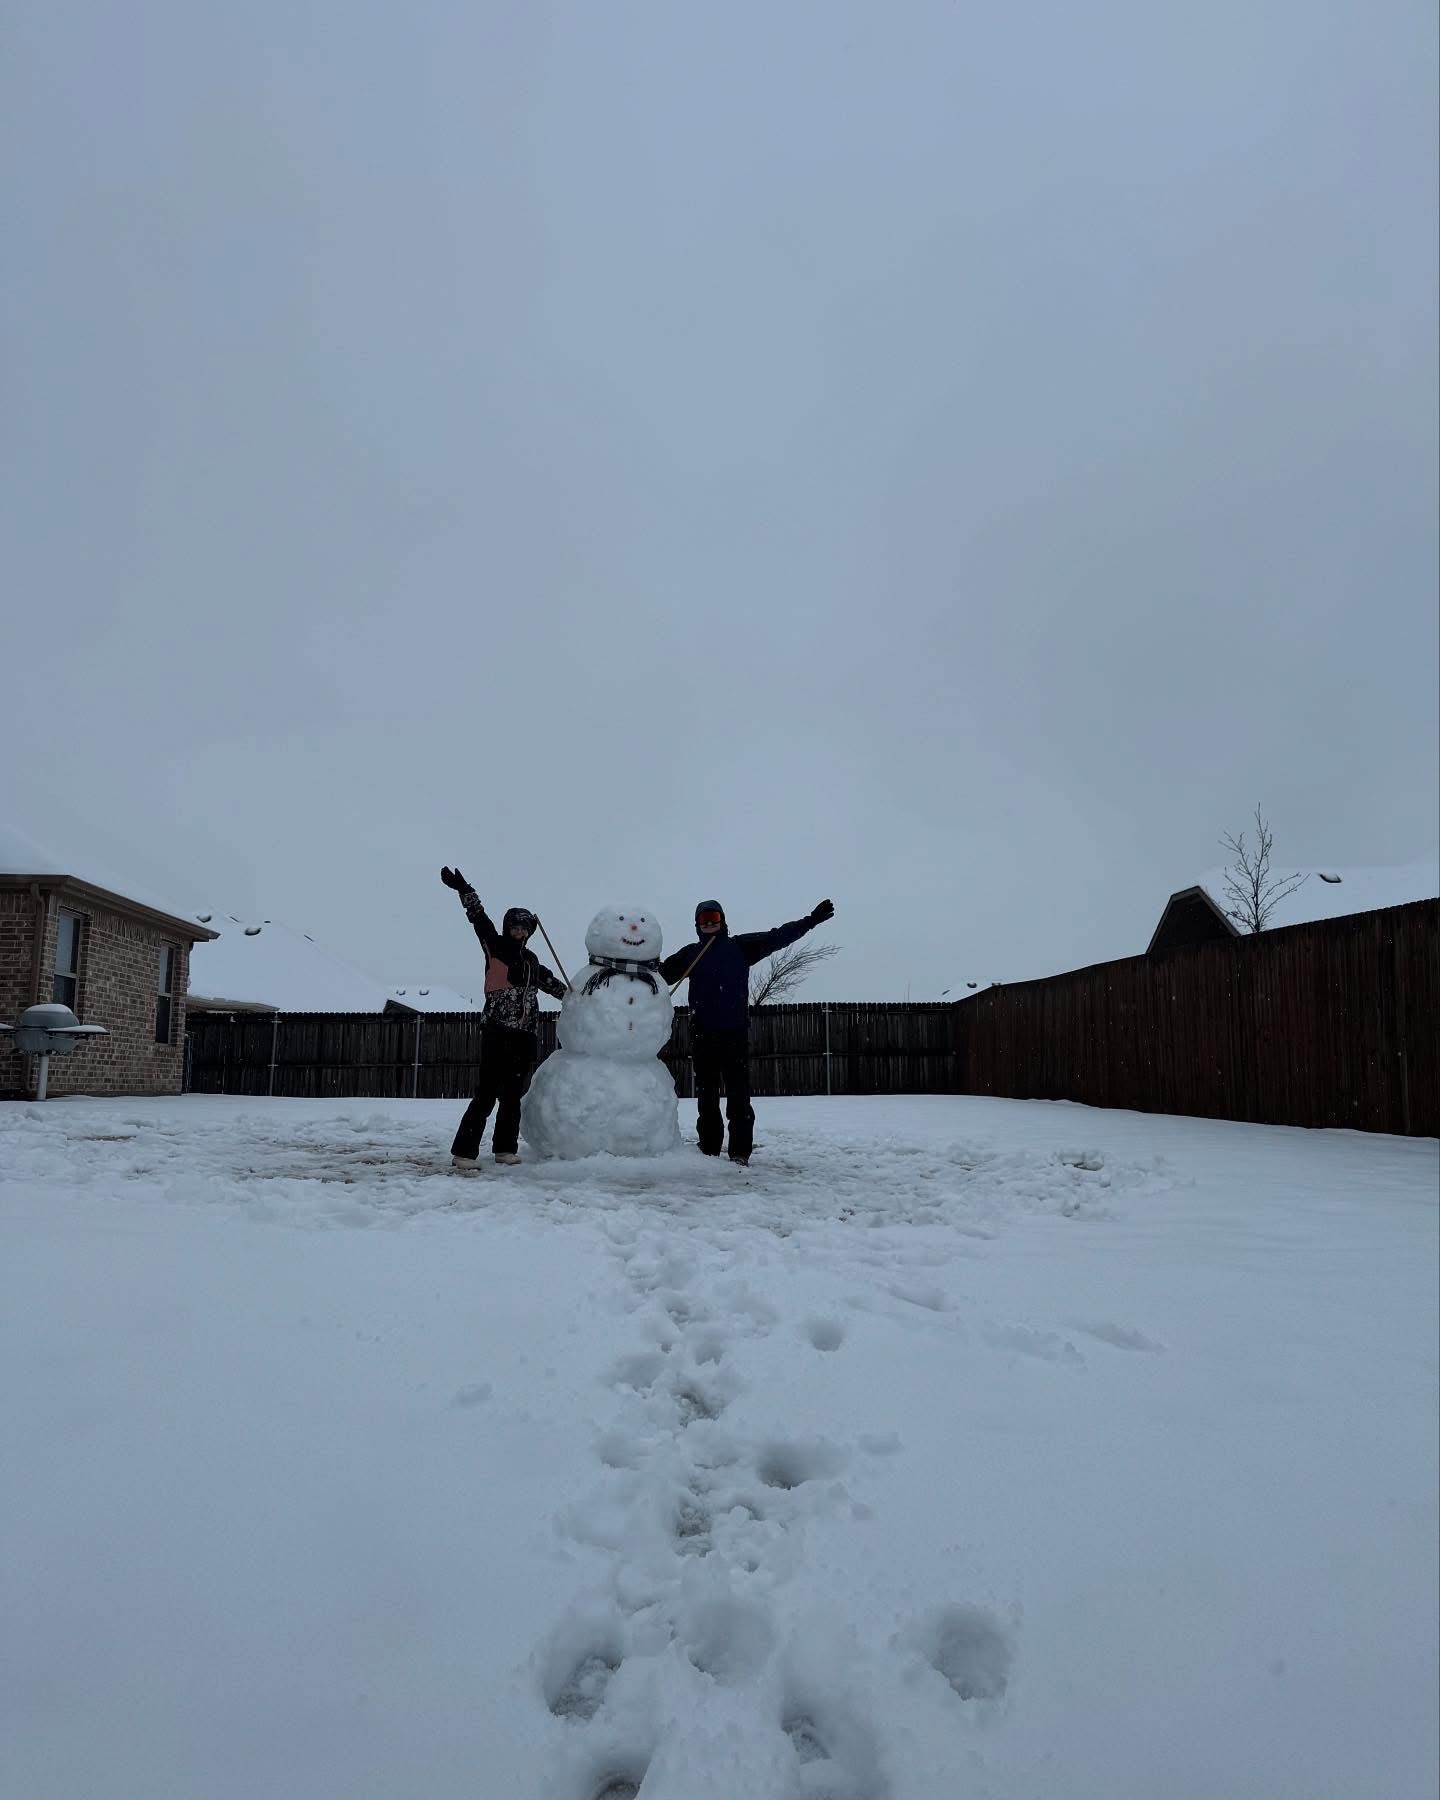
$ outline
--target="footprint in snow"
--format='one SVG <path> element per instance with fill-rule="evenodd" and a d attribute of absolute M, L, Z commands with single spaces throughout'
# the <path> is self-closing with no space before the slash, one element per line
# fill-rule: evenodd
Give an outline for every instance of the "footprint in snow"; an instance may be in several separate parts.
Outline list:
<path fill-rule="evenodd" d="M 788 1694 L 781 1725 L 799 1765 L 798 1793 L 806 1800 L 880 1800 L 888 1790 L 881 1776 L 875 1736 L 853 1695 L 815 1693 L 813 1681 L 806 1680 Z"/>
<path fill-rule="evenodd" d="M 689 1333 L 688 1341 L 694 1361 L 701 1365 L 719 1363 L 724 1357 L 728 1344 L 726 1333 L 710 1327 Z"/>
<path fill-rule="evenodd" d="M 714 1421 L 723 1409 L 723 1402 L 712 1400 L 694 1388 L 681 1388 L 676 1391 L 674 1398 L 682 1429 L 697 1420 Z"/>
<path fill-rule="evenodd" d="M 801 1765 L 828 1759 L 828 1751 L 819 1737 L 814 1722 L 802 1714 L 797 1714 L 783 1722 L 782 1728 L 789 1740 Z"/>
<path fill-rule="evenodd" d="M 946 1681 L 961 1701 L 996 1701 L 1003 1697 L 1009 1684 L 1015 1653 L 1013 1641 L 993 1615 L 982 1607 L 953 1603 L 927 1614 L 913 1626 L 903 1639 Z"/>
<path fill-rule="evenodd" d="M 665 1353 L 659 1350 L 635 1353 L 621 1358 L 612 1366 L 609 1377 L 611 1385 L 619 1387 L 628 1387 L 642 1392 L 651 1388 L 665 1367 Z"/>
<path fill-rule="evenodd" d="M 562 1619 L 551 1633 L 540 1668 L 540 1687 L 546 1705 L 554 1717 L 587 1721 L 592 1719 L 603 1703 L 610 1681 L 621 1665 L 625 1651 L 621 1620 L 605 1607 L 585 1607 Z"/>
<path fill-rule="evenodd" d="M 659 1296 L 665 1312 L 676 1326 L 684 1327 L 708 1318 L 708 1309 L 692 1300 L 684 1293 L 670 1292 Z"/>
<path fill-rule="evenodd" d="M 802 1327 L 803 1334 L 816 1351 L 832 1352 L 838 1349 L 844 1341 L 845 1331 L 843 1323 L 833 1318 L 816 1316 L 806 1320 Z"/>
<path fill-rule="evenodd" d="M 942 1313 L 951 1309 L 942 1289 L 935 1285 L 923 1283 L 895 1282 L 887 1285 L 887 1290 L 893 1297 L 931 1312 Z"/>
<path fill-rule="evenodd" d="M 1092 1322 L 1072 1321 L 1073 1328 L 1113 1347 L 1139 1352 L 1154 1353 L 1164 1353 L 1164 1344 L 1148 1337 L 1140 1331 L 1109 1322 Z"/>
<path fill-rule="evenodd" d="M 554 1697 L 549 1699 L 549 1709 L 555 1717 L 589 1721 L 601 1707 L 611 1679 L 620 1666 L 618 1657 L 607 1651 L 591 1653 L 574 1667 Z"/>
<path fill-rule="evenodd" d="M 756 1471 L 763 1484 L 769 1487 L 788 1491 L 809 1482 L 838 1475 L 846 1465 L 846 1455 L 840 1447 L 819 1439 L 813 1440 L 772 1440 L 763 1446 L 756 1463 Z"/>
<path fill-rule="evenodd" d="M 768 1659 L 775 1643 L 775 1634 L 767 1611 L 756 1603 L 730 1595 L 716 1595 L 691 1606 L 679 1623 L 677 1639 L 693 1666 L 721 1683 L 741 1682 L 756 1674 Z"/>
<path fill-rule="evenodd" d="M 710 1534 L 712 1522 L 709 1513 L 694 1495 L 686 1494 L 681 1499 L 675 1516 L 674 1531 L 680 1553 L 690 1555 L 706 1555 L 710 1547 Z"/>
<path fill-rule="evenodd" d="M 1037 1330 L 1023 1325 L 983 1327 L 981 1332 L 985 1342 L 993 1349 L 1011 1352 L 1044 1361 L 1079 1368 L 1085 1367 L 1084 1356 L 1070 1343 L 1056 1334 Z"/>

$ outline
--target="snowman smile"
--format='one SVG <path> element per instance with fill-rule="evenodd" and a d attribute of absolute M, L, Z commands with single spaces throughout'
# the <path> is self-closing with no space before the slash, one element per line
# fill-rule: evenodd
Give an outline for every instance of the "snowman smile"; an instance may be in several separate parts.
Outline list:
<path fill-rule="evenodd" d="M 645 941 L 643 937 L 638 939 L 632 939 L 622 935 L 621 940 L 624 943 L 633 947 L 642 947 Z"/>

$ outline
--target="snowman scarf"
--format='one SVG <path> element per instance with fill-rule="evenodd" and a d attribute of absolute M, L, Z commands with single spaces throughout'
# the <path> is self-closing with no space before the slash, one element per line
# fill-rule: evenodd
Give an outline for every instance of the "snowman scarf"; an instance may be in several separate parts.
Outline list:
<path fill-rule="evenodd" d="M 589 961 L 594 965 L 598 965 L 583 987 L 583 993 L 589 995 L 599 986 L 607 984 L 615 974 L 622 973 L 645 981 L 652 992 L 659 992 L 657 977 L 659 958 L 639 961 L 592 954 Z"/>

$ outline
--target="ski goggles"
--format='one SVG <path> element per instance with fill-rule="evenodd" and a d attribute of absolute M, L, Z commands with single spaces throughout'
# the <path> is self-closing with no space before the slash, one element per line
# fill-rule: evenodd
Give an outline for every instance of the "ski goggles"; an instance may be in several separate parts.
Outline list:
<path fill-rule="evenodd" d="M 697 925 L 702 928 L 720 926 L 724 921 L 723 912 L 717 909 L 704 909 L 697 913 L 696 918 Z"/>
<path fill-rule="evenodd" d="M 507 928 L 518 926 L 528 932 L 533 933 L 538 923 L 537 916 L 524 909 L 512 909 L 507 918 Z"/>

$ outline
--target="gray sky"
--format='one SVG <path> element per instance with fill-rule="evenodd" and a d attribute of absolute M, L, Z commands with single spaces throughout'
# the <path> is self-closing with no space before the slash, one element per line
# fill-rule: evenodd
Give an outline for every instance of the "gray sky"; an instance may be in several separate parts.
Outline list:
<path fill-rule="evenodd" d="M 457 861 L 489 901 L 537 907 L 567 961 L 599 904 L 634 898 L 681 942 L 696 898 L 719 895 L 738 929 L 780 923 L 832 895 L 842 952 L 809 986 L 811 997 L 930 997 L 957 979 L 1029 976 L 1142 949 L 1168 893 L 1220 859 L 1215 840 L 1263 801 L 1286 860 L 1405 862 L 1437 839 L 1436 29 L 1430 0 L 1239 0 L 1014 6 L 827 0 L 530 4 L 285 0 L 8 3 L 1 75 L 5 736 L 3 815 L 42 841 L 94 850 L 147 884 L 288 920 L 387 979 L 475 983 L 477 950 L 436 869 Z"/>

